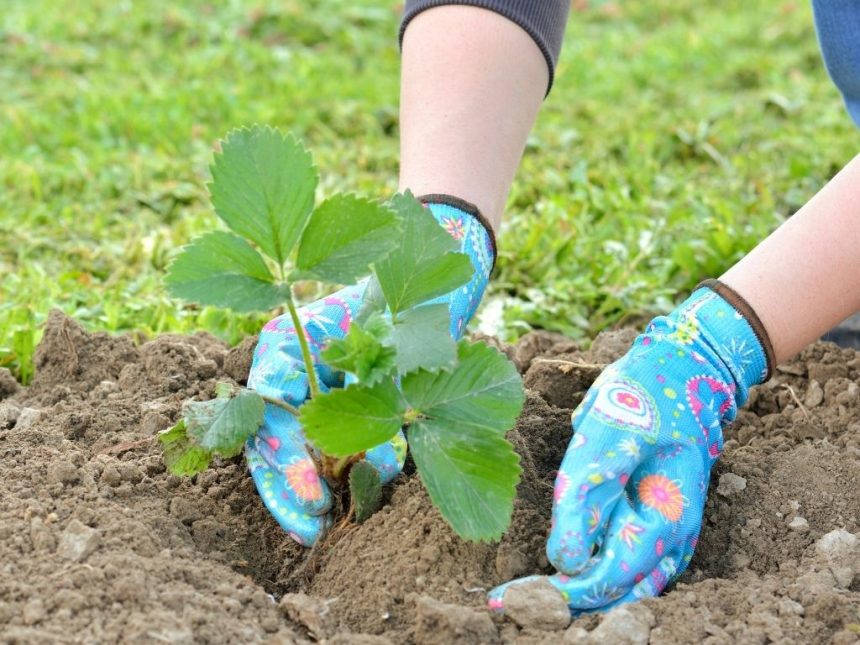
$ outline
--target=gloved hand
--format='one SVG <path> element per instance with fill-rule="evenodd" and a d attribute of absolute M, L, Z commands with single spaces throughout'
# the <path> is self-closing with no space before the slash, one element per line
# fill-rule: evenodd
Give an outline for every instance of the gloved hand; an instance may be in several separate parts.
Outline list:
<path fill-rule="evenodd" d="M 246 444 L 246 456 L 253 479 L 267 507 L 282 527 L 299 543 L 310 546 L 321 536 L 331 522 L 328 513 L 332 501 L 328 485 L 317 473 L 298 420 L 290 413 L 274 405 L 267 405 L 262 427 Z M 488 226 L 475 208 L 466 202 L 443 195 L 432 195 L 421 198 L 436 219 L 460 245 L 460 251 L 468 255 L 474 267 L 474 275 L 466 285 L 434 301 L 448 303 L 451 323 L 450 332 L 455 339 L 460 337 L 479 304 L 494 263 L 495 253 L 494 240 Z M 259 337 L 248 381 L 249 386 L 264 395 L 283 400 L 295 406 L 303 405 L 309 394 L 308 383 L 296 332 L 288 313 L 266 324 Z M 329 340 L 344 337 L 362 305 L 366 282 L 361 282 L 299 309 L 298 313 L 306 332 L 322 389 L 344 386 L 344 375 L 333 371 L 320 363 L 319 354 Z M 376 467 L 384 484 L 390 481 L 401 471 L 406 455 L 406 439 L 400 433 L 391 440 L 366 452 L 366 460 Z"/>
<path fill-rule="evenodd" d="M 723 447 L 722 427 L 734 419 L 738 408 L 746 401 L 750 387 L 767 379 L 774 356 L 763 327 L 746 301 L 725 285 L 709 280 L 671 314 L 654 319 L 626 355 L 603 371 L 573 415 L 574 433 L 555 481 L 551 534 L 547 546 L 548 559 L 560 573 L 548 577 L 575 614 L 658 595 L 690 562 L 699 534 L 711 470 Z M 532 576 L 504 584 L 490 592 L 489 606 L 496 611 L 504 611 L 504 593 L 509 586 L 540 577 Z"/>

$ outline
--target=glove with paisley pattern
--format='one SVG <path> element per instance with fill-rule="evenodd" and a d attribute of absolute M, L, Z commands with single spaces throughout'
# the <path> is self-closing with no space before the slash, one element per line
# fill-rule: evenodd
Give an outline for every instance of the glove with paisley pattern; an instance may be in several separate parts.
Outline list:
<path fill-rule="evenodd" d="M 699 535 L 711 470 L 723 447 L 722 427 L 734 419 L 738 409 L 746 401 L 750 386 L 766 381 L 773 363 L 773 353 L 766 332 L 750 306 L 736 292 L 716 281 L 707 281 L 671 314 L 654 319 L 626 355 L 603 371 L 573 415 L 574 434 L 555 480 L 552 527 L 547 546 L 548 558 L 559 573 L 546 578 L 562 593 L 573 614 L 599 610 L 658 594 L 689 565 Z M 510 585 L 539 578 L 532 576 L 499 586 L 490 593 L 490 608 L 504 611 L 504 593 Z"/>

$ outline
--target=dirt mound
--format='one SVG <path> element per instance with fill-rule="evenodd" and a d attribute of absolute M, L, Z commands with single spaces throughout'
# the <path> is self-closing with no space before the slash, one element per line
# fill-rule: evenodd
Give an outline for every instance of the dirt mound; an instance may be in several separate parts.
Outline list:
<path fill-rule="evenodd" d="M 459 541 L 432 507 L 415 474 L 408 468 L 387 493 L 387 505 L 365 524 L 345 530 L 309 552 L 294 544 L 265 511 L 239 457 L 189 481 L 166 474 L 153 436 L 176 420 L 183 399 L 212 397 L 216 380 L 245 380 L 252 340 L 231 351 L 211 336 L 165 336 L 140 345 L 131 338 L 88 333 L 62 314 L 52 314 L 37 356 L 37 376 L 26 390 L 0 377 L 0 642 L 234 642 L 425 643 L 692 642 L 858 642 L 860 627 L 860 353 L 819 343 L 780 370 L 772 382 L 755 390 L 748 407 L 726 434 L 726 451 L 714 474 L 699 550 L 684 578 L 667 595 L 601 616 L 587 616 L 574 621 L 564 634 L 492 618 L 483 610 L 486 589 L 515 576 L 548 571 L 543 546 L 549 523 L 552 482 L 570 435 L 569 415 L 603 365 L 625 352 L 634 334 L 628 330 L 602 336 L 587 351 L 556 335 L 532 334 L 506 350 L 523 372 L 529 393 L 525 409 L 511 436 L 525 466 L 512 528 L 498 545 L 474 545 Z"/>

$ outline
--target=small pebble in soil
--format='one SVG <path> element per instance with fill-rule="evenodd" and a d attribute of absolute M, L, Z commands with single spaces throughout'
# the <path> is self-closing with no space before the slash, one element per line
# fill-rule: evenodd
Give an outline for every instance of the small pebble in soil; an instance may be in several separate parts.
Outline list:
<path fill-rule="evenodd" d="M 52 463 L 48 466 L 47 473 L 47 481 L 51 484 L 72 484 L 78 481 L 79 477 L 78 469 L 72 464 L 64 460 L 60 460 Z"/>
<path fill-rule="evenodd" d="M 783 598 L 778 605 L 778 611 L 781 616 L 792 615 L 803 616 L 805 612 L 803 605 L 788 598 Z"/>
<path fill-rule="evenodd" d="M 815 548 L 818 553 L 824 556 L 829 560 L 836 560 L 848 557 L 856 550 L 860 541 L 857 536 L 843 529 L 836 529 L 822 536 L 816 543 Z"/>
<path fill-rule="evenodd" d="M 58 552 L 60 556 L 76 562 L 80 562 L 84 560 L 98 548 L 100 541 L 100 536 L 98 531 L 84 524 L 76 519 L 72 519 L 67 525 L 60 537 Z"/>
<path fill-rule="evenodd" d="M 804 405 L 808 408 L 815 408 L 823 402 L 824 398 L 824 391 L 821 385 L 818 381 L 814 380 L 809 383 L 804 400 Z"/>
<path fill-rule="evenodd" d="M 729 497 L 736 493 L 740 492 L 746 489 L 747 483 L 746 479 L 733 473 L 727 472 L 720 477 L 717 489 L 717 493 L 722 496 Z"/>
<path fill-rule="evenodd" d="M 539 629 L 548 631 L 565 629 L 571 621 L 570 611 L 559 591 L 546 580 L 541 579 L 513 585 L 507 589 L 503 599 L 505 615 L 522 627 Z"/>
<path fill-rule="evenodd" d="M 24 430 L 34 425 L 39 418 L 40 414 L 40 410 L 27 407 L 25 407 L 20 410 L 15 426 L 17 430 Z"/>
<path fill-rule="evenodd" d="M 804 517 L 800 516 L 796 516 L 789 522 L 788 527 L 792 530 L 798 532 L 807 532 L 809 529 L 809 523 Z"/>
<path fill-rule="evenodd" d="M 836 529 L 822 536 L 815 544 L 815 550 L 827 563 L 839 588 L 846 589 L 850 588 L 856 575 L 860 574 L 860 539 L 855 535 L 843 529 Z"/>
<path fill-rule="evenodd" d="M 649 641 L 651 630 L 656 622 L 653 613 L 643 605 L 625 605 L 612 610 L 604 616 L 599 626 L 589 634 L 589 642 L 594 644 L 631 645 L 646 645 Z"/>

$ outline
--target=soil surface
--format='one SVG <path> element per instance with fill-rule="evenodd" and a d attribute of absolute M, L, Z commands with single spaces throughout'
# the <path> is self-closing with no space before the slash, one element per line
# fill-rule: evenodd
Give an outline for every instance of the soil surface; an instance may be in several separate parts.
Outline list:
<path fill-rule="evenodd" d="M 164 336 L 139 345 L 129 338 L 86 333 L 72 319 L 53 313 L 38 351 L 36 377 L 28 389 L 20 388 L 0 369 L 0 643 L 130 642 L 135 643 L 523 643 L 756 643 L 781 642 L 854 643 L 860 641 L 860 353 L 823 342 L 812 346 L 751 395 L 750 403 L 726 434 L 726 450 L 714 473 L 698 552 L 684 577 L 666 595 L 603 615 L 548 621 L 541 605 L 524 607 L 518 623 L 485 612 L 485 590 L 512 577 L 548 571 L 543 549 L 548 528 L 553 478 L 570 436 L 570 414 L 602 367 L 625 352 L 633 338 L 630 330 L 603 334 L 586 350 L 553 334 L 529 334 L 514 347 L 503 347 L 523 372 L 529 395 L 522 416 L 510 436 L 522 458 L 524 471 L 512 527 L 498 545 L 473 545 L 458 539 L 435 511 L 410 467 L 386 493 L 386 506 L 363 525 L 344 530 L 310 552 L 293 543 L 266 512 L 240 458 L 227 461 L 189 481 L 167 474 L 153 436 L 176 421 L 184 398 L 211 398 L 217 380 L 245 381 L 253 338 L 232 350 L 210 336 Z"/>

